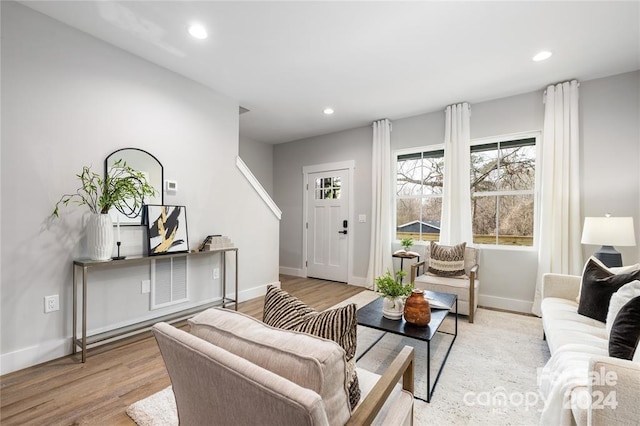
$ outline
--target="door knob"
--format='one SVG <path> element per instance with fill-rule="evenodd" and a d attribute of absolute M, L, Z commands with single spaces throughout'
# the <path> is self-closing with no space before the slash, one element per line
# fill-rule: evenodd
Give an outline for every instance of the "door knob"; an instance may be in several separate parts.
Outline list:
<path fill-rule="evenodd" d="M 347 234 L 347 230 L 342 230 L 344 231 L 338 231 L 338 233 L 343 234 L 347 235 L 345 234 Z"/>

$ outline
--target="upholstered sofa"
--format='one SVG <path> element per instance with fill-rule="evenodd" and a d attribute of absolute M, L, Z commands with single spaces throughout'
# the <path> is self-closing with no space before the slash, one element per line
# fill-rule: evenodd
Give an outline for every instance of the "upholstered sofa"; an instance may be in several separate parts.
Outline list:
<path fill-rule="evenodd" d="M 233 311 L 215 308 L 207 310 L 190 319 L 190 333 L 163 323 L 156 324 L 153 330 L 171 379 L 181 425 L 223 424 L 246 425 L 322 425 L 363 424 L 413 425 L 413 348 L 405 347 L 381 376 L 356 368 L 363 397 L 358 404 L 351 410 L 347 388 L 347 366 L 344 350 L 335 342 L 308 334 L 274 328 L 246 315 Z"/>
<path fill-rule="evenodd" d="M 609 338 L 603 322 L 578 314 L 578 298 L 582 277 L 557 274 L 546 274 L 543 279 L 541 312 L 544 333 L 552 357 L 539 374 L 540 393 L 545 402 L 540 425 L 586 425 L 603 426 L 640 424 L 640 358 L 638 349 L 632 361 L 609 356 Z"/>

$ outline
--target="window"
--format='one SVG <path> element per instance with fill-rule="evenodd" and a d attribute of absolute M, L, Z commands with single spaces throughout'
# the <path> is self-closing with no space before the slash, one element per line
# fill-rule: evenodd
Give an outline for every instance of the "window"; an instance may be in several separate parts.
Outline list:
<path fill-rule="evenodd" d="M 430 241 L 439 239 L 441 211 L 442 207 L 442 190 L 444 166 L 444 150 L 439 150 L 428 151 L 398 155 L 396 167 L 396 238 L 401 239 L 410 237 L 416 240 Z"/>
<path fill-rule="evenodd" d="M 341 195 L 341 177 L 328 177 L 326 178 L 319 178 L 315 180 L 315 200 L 330 199 L 340 199 Z"/>
<path fill-rule="evenodd" d="M 533 246 L 535 199 L 536 137 L 524 139 L 509 140 L 473 145 L 471 149 L 471 196 L 474 243 L 504 245 Z"/>

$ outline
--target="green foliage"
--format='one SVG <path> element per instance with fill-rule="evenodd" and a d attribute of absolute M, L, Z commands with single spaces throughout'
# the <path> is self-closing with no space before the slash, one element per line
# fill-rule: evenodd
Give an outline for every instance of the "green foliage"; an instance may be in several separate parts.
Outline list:
<path fill-rule="evenodd" d="M 414 287 L 411 283 L 405 284 L 401 283 L 403 278 L 407 273 L 401 270 L 396 272 L 396 277 L 394 278 L 389 270 L 384 275 L 376 278 L 376 282 L 378 293 L 385 297 L 389 297 L 393 298 L 400 297 L 405 297 L 410 295 Z"/>
<path fill-rule="evenodd" d="M 408 251 L 411 246 L 413 246 L 414 242 L 412 238 L 405 238 L 401 240 L 401 245 Z"/>
<path fill-rule="evenodd" d="M 132 168 L 120 159 L 113 164 L 104 178 L 97 173 L 91 171 L 91 167 L 84 166 L 81 173 L 76 175 L 81 182 L 81 186 L 72 194 L 64 194 L 56 204 L 52 216 L 59 217 L 59 205 L 67 206 L 70 202 L 77 205 L 86 205 L 92 213 L 99 213 L 106 214 L 113 207 L 126 214 L 130 212 L 137 212 L 142 205 L 145 197 L 155 195 L 156 191 L 148 182 L 144 174 Z"/>

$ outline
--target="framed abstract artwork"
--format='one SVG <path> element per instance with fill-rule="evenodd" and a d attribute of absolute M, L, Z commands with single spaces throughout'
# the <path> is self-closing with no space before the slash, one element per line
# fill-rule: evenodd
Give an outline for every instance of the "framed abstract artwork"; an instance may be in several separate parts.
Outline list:
<path fill-rule="evenodd" d="M 186 206 L 154 205 L 145 205 L 144 221 L 147 226 L 148 234 L 148 252 L 149 256 L 185 252 L 189 252 L 186 211 Z"/>

